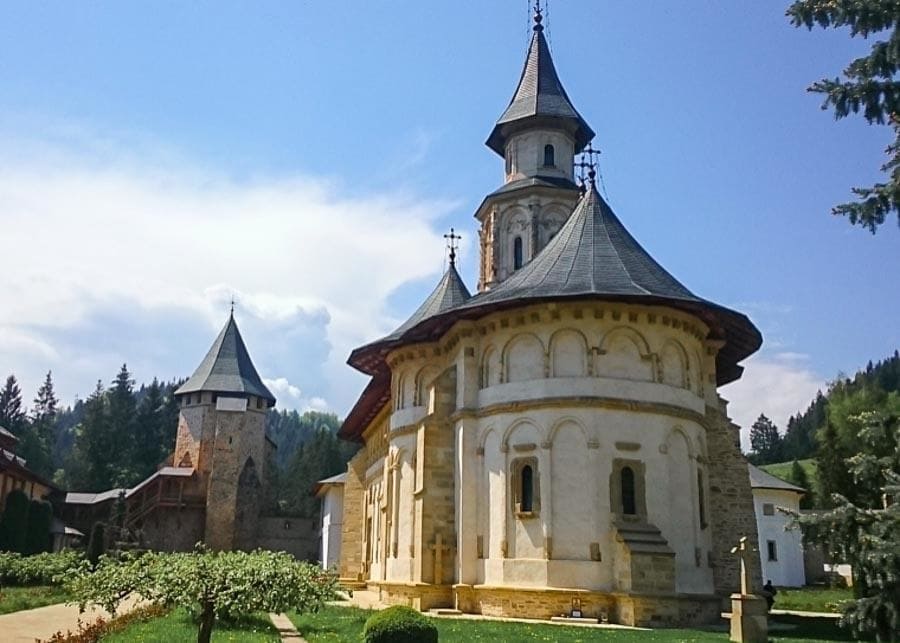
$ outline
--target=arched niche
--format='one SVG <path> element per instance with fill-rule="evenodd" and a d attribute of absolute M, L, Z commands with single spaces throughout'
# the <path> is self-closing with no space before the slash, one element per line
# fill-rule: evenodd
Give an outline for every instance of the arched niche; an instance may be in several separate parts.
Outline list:
<path fill-rule="evenodd" d="M 490 346 L 483 351 L 480 368 L 479 377 L 479 382 L 480 388 L 487 388 L 501 383 L 501 366 L 500 353 L 494 346 Z"/>
<path fill-rule="evenodd" d="M 673 339 L 669 339 L 664 344 L 660 352 L 661 378 L 662 383 L 675 387 L 682 388 L 687 388 L 688 371 L 689 365 L 687 354 L 681 343 Z"/>
<path fill-rule="evenodd" d="M 440 372 L 436 366 L 428 365 L 420 369 L 416 375 L 415 382 L 415 390 L 413 402 L 413 406 L 423 406 L 427 405 L 428 399 L 428 389 Z"/>
<path fill-rule="evenodd" d="M 648 344 L 642 334 L 630 327 L 621 326 L 611 330 L 603 336 L 600 345 L 595 370 L 597 376 L 640 381 L 654 381 L 654 370 Z"/>
<path fill-rule="evenodd" d="M 588 375 L 588 344 L 586 338 L 581 332 L 570 329 L 564 329 L 555 332 L 550 339 L 550 371 L 552 377 L 582 377 Z"/>
<path fill-rule="evenodd" d="M 545 356 L 544 347 L 540 339 L 532 333 L 521 333 L 509 340 L 504 348 L 505 382 L 527 381 L 545 378 Z"/>

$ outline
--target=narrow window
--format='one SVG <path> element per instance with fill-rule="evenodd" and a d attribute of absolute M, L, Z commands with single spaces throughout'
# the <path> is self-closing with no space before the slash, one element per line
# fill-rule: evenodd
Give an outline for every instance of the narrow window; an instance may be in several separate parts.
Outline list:
<path fill-rule="evenodd" d="M 777 561 L 777 546 L 776 541 L 768 540 L 767 543 L 767 547 L 768 561 Z"/>
<path fill-rule="evenodd" d="M 553 145 L 549 144 L 544 146 L 544 161 L 543 165 L 546 167 L 551 167 L 555 165 L 555 153 Z"/>
<path fill-rule="evenodd" d="M 636 515 L 635 485 L 635 477 L 632 469 L 626 466 L 621 471 L 621 495 L 622 513 L 626 515 Z"/>
<path fill-rule="evenodd" d="M 707 525 L 705 507 L 705 495 L 703 475 L 702 471 L 698 471 L 697 474 L 698 494 L 699 512 L 700 523 L 701 529 L 705 529 Z"/>
<path fill-rule="evenodd" d="M 505 158 L 506 165 L 505 169 L 508 176 L 512 173 L 512 150 L 511 148 L 507 150 L 506 159 Z"/>
<path fill-rule="evenodd" d="M 514 240 L 513 256 L 514 270 L 517 270 L 521 268 L 523 264 L 523 247 L 522 238 L 517 236 Z"/>
<path fill-rule="evenodd" d="M 525 465 L 521 471 L 521 496 L 520 510 L 523 512 L 529 512 L 533 511 L 533 471 L 531 465 Z"/>

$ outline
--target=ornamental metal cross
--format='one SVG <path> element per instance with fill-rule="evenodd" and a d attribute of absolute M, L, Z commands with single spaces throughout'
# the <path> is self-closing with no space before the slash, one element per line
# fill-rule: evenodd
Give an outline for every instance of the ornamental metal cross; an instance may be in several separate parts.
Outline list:
<path fill-rule="evenodd" d="M 451 267 L 455 267 L 456 251 L 458 247 L 458 241 L 462 238 L 460 235 L 456 235 L 453 227 L 452 226 L 449 234 L 443 234 L 444 238 L 448 240 L 447 247 L 449 250 L 449 258 Z"/>
<path fill-rule="evenodd" d="M 740 557 L 741 569 L 741 595 L 749 595 L 751 592 L 751 583 L 749 575 L 749 567 L 747 559 L 748 554 L 753 551 L 752 547 L 748 544 L 748 538 L 744 536 L 739 539 L 739 544 L 731 549 L 731 554 L 736 554 Z"/>
<path fill-rule="evenodd" d="M 592 144 L 589 142 L 586 148 L 581 152 L 582 156 L 581 161 L 574 164 L 577 167 L 583 169 L 588 169 L 587 175 L 589 180 L 593 184 L 596 176 L 597 158 L 602 153 L 598 150 L 593 149 Z M 582 182 L 585 181 L 583 175 L 581 178 Z"/>

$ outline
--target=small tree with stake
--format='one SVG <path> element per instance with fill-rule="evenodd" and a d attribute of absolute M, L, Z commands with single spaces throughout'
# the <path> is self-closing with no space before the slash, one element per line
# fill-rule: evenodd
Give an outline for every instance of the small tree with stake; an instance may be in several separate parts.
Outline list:
<path fill-rule="evenodd" d="M 199 544 L 192 553 L 123 553 L 120 558 L 103 557 L 95 572 L 78 577 L 70 586 L 82 609 L 89 603 L 96 603 L 113 613 L 123 599 L 132 594 L 169 606 L 190 606 L 198 617 L 198 643 L 208 643 L 216 620 L 220 618 L 234 619 L 259 612 L 278 612 L 294 609 L 300 612 L 315 611 L 335 596 L 337 584 L 335 575 L 308 563 L 296 561 L 290 554 L 259 550 L 252 552 L 211 552 Z"/>

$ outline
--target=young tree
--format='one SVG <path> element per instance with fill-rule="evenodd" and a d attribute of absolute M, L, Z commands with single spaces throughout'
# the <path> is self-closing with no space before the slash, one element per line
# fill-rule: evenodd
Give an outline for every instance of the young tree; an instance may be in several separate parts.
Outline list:
<path fill-rule="evenodd" d="M 2 389 L 0 389 L 0 425 L 8 430 L 17 436 L 21 435 L 23 429 L 26 423 L 26 412 L 23 406 L 21 391 L 15 375 L 9 375 Z"/>
<path fill-rule="evenodd" d="M 77 577 L 70 588 L 82 608 L 92 601 L 113 612 L 120 602 L 134 592 L 147 600 L 159 602 L 165 605 L 193 607 L 200 614 L 197 643 L 209 643 L 216 618 L 236 618 L 259 612 L 279 612 L 293 609 L 299 612 L 318 610 L 327 600 L 333 599 L 337 587 L 336 576 L 313 565 L 296 561 L 289 553 L 258 550 L 253 552 L 211 552 L 200 546 L 191 553 L 166 553 L 124 554 L 116 559 L 104 557 L 94 573 Z"/>
<path fill-rule="evenodd" d="M 765 464 L 779 461 L 781 456 L 782 439 L 776 426 L 762 413 L 751 427 L 750 434 L 751 447 L 757 463 Z"/>
<path fill-rule="evenodd" d="M 894 142 L 885 150 L 889 158 L 880 169 L 888 175 L 886 181 L 867 188 L 852 188 L 859 200 L 835 206 L 832 213 L 847 216 L 851 224 L 860 225 L 874 233 L 891 213 L 896 214 L 900 224 L 900 84 L 898 80 L 900 37 L 896 31 L 900 18 L 900 2 L 896 0 L 796 0 L 786 11 L 795 27 L 849 28 L 851 37 L 867 38 L 885 32 L 887 39 L 874 42 L 868 55 L 852 61 L 844 71 L 844 78 L 824 79 L 813 84 L 808 91 L 825 95 L 823 109 L 832 108 L 837 119 L 861 112 L 868 123 L 887 124 L 894 130 Z"/>
<path fill-rule="evenodd" d="M 857 419 L 860 425 L 859 436 L 860 451 L 847 460 L 855 486 L 878 491 L 869 498 L 869 503 L 854 503 L 839 492 L 831 498 L 834 509 L 824 514 L 807 514 L 797 518 L 806 541 L 821 544 L 832 559 L 850 564 L 853 572 L 855 599 L 844 611 L 841 622 L 852 628 L 856 636 L 863 638 L 874 634 L 878 641 L 895 641 L 900 630 L 900 501 L 900 416 L 877 411 L 860 414 Z"/>

